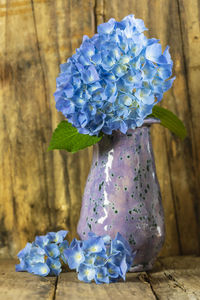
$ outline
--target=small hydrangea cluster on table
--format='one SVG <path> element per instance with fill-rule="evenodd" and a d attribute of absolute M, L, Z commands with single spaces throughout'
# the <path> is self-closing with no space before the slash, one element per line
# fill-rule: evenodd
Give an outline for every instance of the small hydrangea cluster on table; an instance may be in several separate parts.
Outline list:
<path fill-rule="evenodd" d="M 21 250 L 17 255 L 20 261 L 20 264 L 16 265 L 16 271 L 27 271 L 27 272 L 42 276 L 47 276 L 48 274 L 57 276 L 61 271 L 61 261 L 65 261 L 65 258 L 63 254 L 64 250 L 68 248 L 69 245 L 67 240 L 64 240 L 67 234 L 67 231 L 61 230 L 56 233 L 54 232 L 50 232 L 44 236 L 36 236 L 34 243 L 27 243 L 24 249 Z"/>
<path fill-rule="evenodd" d="M 18 255 L 20 262 L 16 267 L 16 271 L 26 271 L 41 276 L 54 275 L 58 276 L 62 270 L 62 264 L 68 264 L 69 268 L 78 272 L 78 279 L 85 282 L 90 282 L 93 280 L 98 284 L 115 282 L 121 278 L 125 281 L 126 274 L 133 262 L 134 256 L 127 241 L 118 233 L 113 241 L 109 236 L 97 236 L 91 232 L 87 240 L 81 241 L 74 238 L 70 245 L 67 240 L 63 240 L 67 236 L 67 231 L 61 230 L 56 233 L 54 232 L 50 232 L 44 236 L 36 236 L 34 243 L 27 243 L 24 249 L 19 252 Z"/>

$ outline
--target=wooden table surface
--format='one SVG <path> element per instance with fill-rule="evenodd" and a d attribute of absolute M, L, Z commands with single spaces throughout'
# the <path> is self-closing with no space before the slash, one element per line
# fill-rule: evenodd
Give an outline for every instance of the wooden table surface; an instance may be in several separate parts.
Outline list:
<path fill-rule="evenodd" d="M 96 300 L 118 299 L 131 300 L 159 299 L 182 300 L 189 299 L 193 300 L 200 299 L 200 257 L 182 256 L 177 257 L 159 258 L 156 263 L 154 268 L 151 272 L 135 273 L 128 273 L 126 282 L 122 282 L 111 284 L 96 285 L 95 283 L 89 284 L 83 283 L 77 280 L 76 273 L 72 272 L 62 273 L 58 278 L 52 277 L 40 277 L 24 272 L 16 273 L 14 268 L 15 260 L 0 260 L 0 299 L 3 300 L 35 300 L 39 299 L 54 300 L 68 299 L 73 300 L 79 299 Z"/>

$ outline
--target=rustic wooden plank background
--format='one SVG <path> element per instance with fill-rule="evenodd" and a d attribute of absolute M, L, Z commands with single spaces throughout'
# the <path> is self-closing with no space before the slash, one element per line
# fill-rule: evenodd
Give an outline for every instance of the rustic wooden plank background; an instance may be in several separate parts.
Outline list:
<path fill-rule="evenodd" d="M 11 257 L 37 234 L 43 234 L 48 231 L 69 228 L 71 237 L 75 235 L 85 181 L 90 167 L 91 149 L 72 155 L 62 151 L 46 152 L 53 129 L 63 117 L 55 109 L 53 94 L 55 90 L 55 80 L 59 71 L 59 64 L 72 54 L 81 42 L 83 33 L 91 36 L 95 33 L 96 25 L 113 17 L 119 20 L 132 12 L 138 18 L 142 18 L 149 29 L 146 35 L 161 39 L 164 48 L 169 43 L 174 63 L 174 72 L 176 80 L 172 89 L 165 95 L 162 105 L 176 113 L 185 123 L 189 134 L 183 143 L 166 130 L 157 125 L 152 128 L 152 135 L 158 174 L 161 187 L 166 219 L 166 242 L 161 254 L 165 256 L 170 255 L 199 253 L 200 249 L 200 176 L 200 141 L 199 137 L 200 123 L 200 83 L 200 33 L 199 26 L 200 4 L 199 0 L 111 0 L 0 0 L 0 193 L 0 257 Z"/>

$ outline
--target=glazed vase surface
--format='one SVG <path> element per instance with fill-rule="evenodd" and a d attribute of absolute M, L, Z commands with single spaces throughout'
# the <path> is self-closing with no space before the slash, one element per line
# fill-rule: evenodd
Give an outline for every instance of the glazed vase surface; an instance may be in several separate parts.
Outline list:
<path fill-rule="evenodd" d="M 113 239 L 118 232 L 126 238 L 132 249 L 136 254 L 131 271 L 142 271 L 151 269 L 156 258 L 162 247 L 165 238 L 164 217 L 159 184 L 157 179 L 153 152 L 150 135 L 150 126 L 145 125 L 134 130 L 129 130 L 127 134 L 116 132 L 110 136 L 106 136 L 97 144 L 93 146 L 93 159 L 92 166 L 87 181 L 82 202 L 81 213 L 78 226 L 78 233 L 82 240 L 87 238 L 88 232 L 92 231 L 98 235 L 110 235 Z"/>

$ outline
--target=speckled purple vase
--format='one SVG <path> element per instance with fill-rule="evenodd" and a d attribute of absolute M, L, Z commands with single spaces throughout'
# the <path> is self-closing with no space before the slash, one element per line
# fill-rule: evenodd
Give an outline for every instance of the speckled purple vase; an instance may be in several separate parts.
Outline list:
<path fill-rule="evenodd" d="M 151 269 L 154 262 L 163 244 L 165 236 L 164 223 L 164 216 L 159 185 L 156 174 L 155 164 L 150 135 L 150 124 L 157 121 L 150 120 L 141 127 L 134 130 L 129 130 L 126 135 L 116 131 L 112 136 L 105 136 L 99 143 L 94 146 L 93 161 L 86 185 L 82 203 L 81 215 L 78 226 L 78 233 L 82 240 L 87 238 L 89 230 L 99 235 L 109 234 L 113 239 L 118 231 L 129 241 L 133 251 L 138 250 L 131 271 L 142 271 Z"/>

